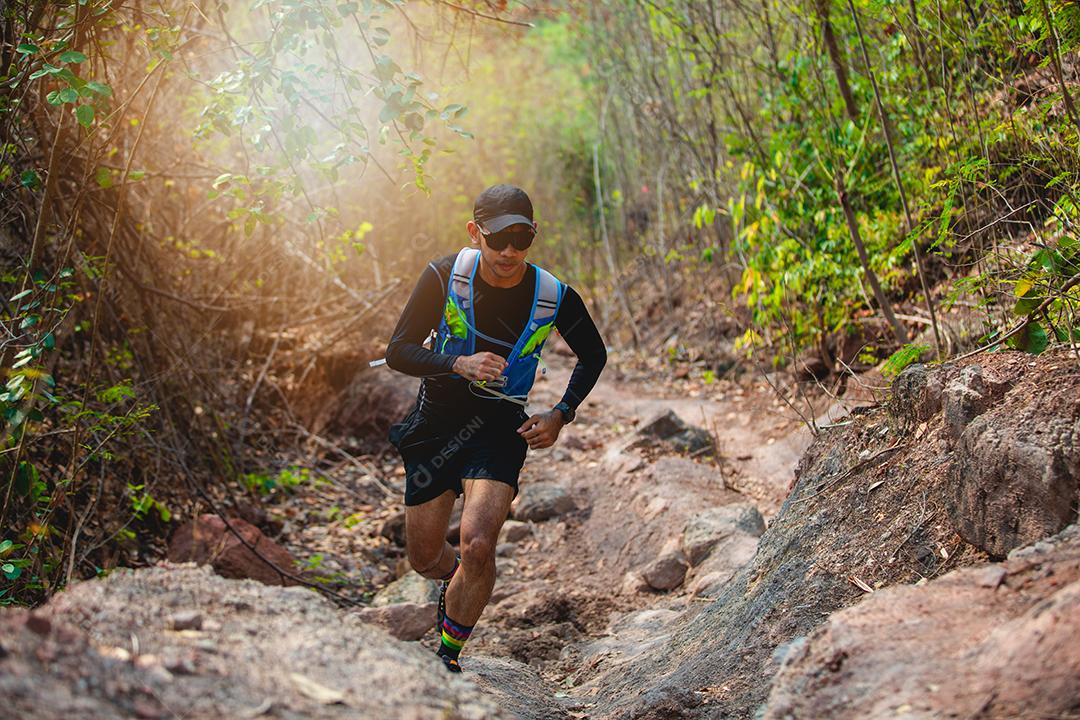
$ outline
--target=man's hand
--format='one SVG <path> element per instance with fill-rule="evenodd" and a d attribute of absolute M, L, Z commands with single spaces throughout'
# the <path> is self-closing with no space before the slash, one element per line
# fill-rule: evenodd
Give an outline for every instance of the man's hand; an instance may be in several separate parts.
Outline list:
<path fill-rule="evenodd" d="M 454 372 L 469 380 L 475 381 L 486 380 L 497 380 L 507 365 L 507 361 L 499 355 L 487 351 L 468 356 L 458 356 L 454 362 L 453 367 Z"/>
<path fill-rule="evenodd" d="M 531 416 L 516 431 L 527 441 L 530 448 L 535 449 L 547 448 L 554 444 L 565 422 L 561 412 L 556 410 L 546 412 Z"/>

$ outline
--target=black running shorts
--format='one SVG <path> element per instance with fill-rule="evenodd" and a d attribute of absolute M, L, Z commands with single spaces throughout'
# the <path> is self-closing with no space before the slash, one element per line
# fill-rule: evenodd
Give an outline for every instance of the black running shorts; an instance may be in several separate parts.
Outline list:
<path fill-rule="evenodd" d="M 451 489 L 457 496 L 463 493 L 462 479 L 476 478 L 500 481 L 513 487 L 515 498 L 518 491 L 518 479 L 529 445 L 516 431 L 529 416 L 520 408 L 451 419 L 422 416 L 415 406 L 402 421 L 391 426 L 388 438 L 401 455 L 406 470 L 405 505 L 414 506 L 431 500 Z"/>

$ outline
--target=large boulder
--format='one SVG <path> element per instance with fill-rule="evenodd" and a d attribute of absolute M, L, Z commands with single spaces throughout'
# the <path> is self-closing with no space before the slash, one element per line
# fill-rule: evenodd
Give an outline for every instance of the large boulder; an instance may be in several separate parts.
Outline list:
<path fill-rule="evenodd" d="M 372 607 L 385 607 L 396 604 L 409 603 L 421 605 L 438 601 L 439 590 L 435 581 L 410 571 L 392 582 L 377 592 L 372 599 Z"/>
<path fill-rule="evenodd" d="M 0 610 L 0 694 L 4 699 L 0 717 L 69 720 L 73 718 L 238 718 L 245 717 L 478 719 L 515 717 L 470 682 L 467 675 L 450 676 L 430 650 L 396 640 L 305 587 L 284 588 L 221 578 L 205 567 L 186 565 L 115 571 L 108 578 L 77 583 L 32 614 L 24 610 Z M 176 613 L 197 608 L 203 619 L 199 629 L 175 630 Z"/>
<path fill-rule="evenodd" d="M 435 625 L 437 604 L 433 602 L 423 603 L 404 602 L 384 606 L 361 608 L 355 611 L 356 616 L 364 622 L 378 625 L 400 640 L 413 641 L 423 638 Z"/>
<path fill-rule="evenodd" d="M 1074 524 L 1053 541 L 1016 555 L 1004 564 L 960 569 L 926 585 L 897 587 L 874 593 L 855 606 L 836 613 L 803 643 L 794 644 L 787 654 L 770 695 L 765 717 L 780 720 L 803 718 L 929 718 L 956 717 L 1002 718 L 1071 716 L 1080 704 L 1080 531 Z"/>
<path fill-rule="evenodd" d="M 522 486 L 514 505 L 513 515 L 516 520 L 539 522 L 576 510 L 576 503 L 566 488 L 556 483 L 542 481 L 529 483 Z"/>
<path fill-rule="evenodd" d="M 953 455 L 948 513 L 960 536 L 995 557 L 1004 557 L 1010 550 L 1052 535 L 1076 520 L 1080 485 L 1080 394 L 1066 382 L 1061 392 L 1054 392 L 1054 377 L 1033 377 L 1017 384 L 997 404 L 988 404 L 997 392 L 973 368 L 965 368 L 961 381 L 949 386 L 955 399 L 945 401 L 946 427 L 959 436 Z"/>
<path fill-rule="evenodd" d="M 296 582 L 282 573 L 296 573 L 296 561 L 289 551 L 263 534 L 258 528 L 239 518 L 229 518 L 228 523 L 216 514 L 203 514 L 179 526 L 170 540 L 167 556 L 170 561 L 177 563 L 192 562 L 211 565 L 220 576 L 235 579 L 252 579 L 270 585 L 290 585 Z"/>

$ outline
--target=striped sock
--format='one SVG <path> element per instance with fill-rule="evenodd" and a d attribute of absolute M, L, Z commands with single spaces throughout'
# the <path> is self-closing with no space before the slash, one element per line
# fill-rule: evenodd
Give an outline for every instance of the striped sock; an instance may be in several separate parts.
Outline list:
<path fill-rule="evenodd" d="M 447 616 L 443 616 L 441 642 L 438 654 L 444 657 L 457 660 L 464 644 L 474 628 L 460 625 Z"/>

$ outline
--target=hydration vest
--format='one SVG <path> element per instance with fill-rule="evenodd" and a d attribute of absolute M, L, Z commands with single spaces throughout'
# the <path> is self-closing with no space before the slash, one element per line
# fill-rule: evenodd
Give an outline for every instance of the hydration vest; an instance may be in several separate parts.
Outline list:
<path fill-rule="evenodd" d="M 511 399 L 523 405 L 533 384 L 543 345 L 551 331 L 565 290 L 565 285 L 549 272 L 535 265 L 536 281 L 529 322 L 513 346 L 480 332 L 475 325 L 473 299 L 474 278 L 479 267 L 480 249 L 466 247 L 461 249 L 456 257 L 447 290 L 446 303 L 437 331 L 433 351 L 440 353 L 462 355 L 474 355 L 476 336 L 509 349 L 507 366 L 503 372 L 505 384 L 474 382 L 470 384 L 486 390 L 487 386 L 500 388 L 501 392 L 489 392 L 490 396 Z"/>

